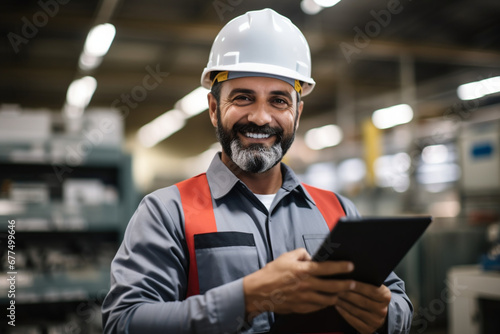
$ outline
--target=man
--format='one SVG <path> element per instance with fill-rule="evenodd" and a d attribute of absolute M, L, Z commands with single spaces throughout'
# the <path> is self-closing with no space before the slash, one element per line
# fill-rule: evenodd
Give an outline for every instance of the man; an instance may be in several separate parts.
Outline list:
<path fill-rule="evenodd" d="M 334 218 L 359 215 L 351 202 L 345 198 L 301 184 L 291 169 L 280 162 L 293 141 L 304 106 L 301 98 L 310 93 L 315 84 L 311 76 L 309 47 L 301 32 L 286 18 L 269 9 L 247 13 L 229 22 L 215 39 L 207 66 L 202 75 L 202 86 L 212 87 L 208 97 L 210 118 L 223 149 L 214 159 L 206 173 L 173 186 L 158 190 L 144 198 L 129 224 L 122 244 L 112 264 L 112 280 L 111 289 L 103 305 L 103 319 L 106 333 L 264 333 L 269 331 L 276 314 L 309 313 L 333 305 L 344 319 L 360 333 L 388 332 L 393 333 L 409 333 L 413 307 L 404 292 L 404 283 L 392 273 L 381 288 L 349 280 L 325 280 L 317 277 L 353 271 L 353 264 L 348 262 L 313 262 L 310 255 L 317 249 L 321 240 L 317 235 L 326 235 Z"/>

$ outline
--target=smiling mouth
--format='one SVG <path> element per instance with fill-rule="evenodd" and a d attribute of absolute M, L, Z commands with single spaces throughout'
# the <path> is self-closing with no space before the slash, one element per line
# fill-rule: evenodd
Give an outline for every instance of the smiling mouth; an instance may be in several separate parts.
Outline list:
<path fill-rule="evenodd" d="M 270 137 L 272 135 L 268 134 L 260 133 L 255 133 L 247 132 L 243 134 L 245 135 L 244 136 L 249 138 L 258 139 L 266 139 Z"/>

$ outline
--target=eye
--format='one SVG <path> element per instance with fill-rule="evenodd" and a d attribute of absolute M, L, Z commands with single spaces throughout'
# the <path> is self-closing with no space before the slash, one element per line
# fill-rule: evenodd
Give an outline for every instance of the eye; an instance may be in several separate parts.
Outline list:
<path fill-rule="evenodd" d="M 246 105 L 252 102 L 253 101 L 251 97 L 246 95 L 238 95 L 233 98 L 232 102 L 237 105 Z"/>
<path fill-rule="evenodd" d="M 276 97 L 271 100 L 271 103 L 278 108 L 282 109 L 287 108 L 290 106 L 290 102 L 286 99 L 280 97 Z"/>

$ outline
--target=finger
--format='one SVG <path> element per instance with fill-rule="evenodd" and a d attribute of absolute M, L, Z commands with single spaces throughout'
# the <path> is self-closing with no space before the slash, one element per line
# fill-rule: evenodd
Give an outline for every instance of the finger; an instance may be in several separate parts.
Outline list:
<path fill-rule="evenodd" d="M 373 333 L 376 328 L 373 328 L 355 316 L 351 314 L 348 310 L 343 307 L 336 305 L 335 307 L 339 314 L 354 328 L 360 333 L 363 334 L 369 334 Z"/>
<path fill-rule="evenodd" d="M 339 294 L 339 305 L 342 304 L 347 303 L 367 312 L 376 315 L 380 317 L 385 317 L 387 311 L 387 307 L 388 303 L 384 303 L 373 300 L 353 291 L 349 292 L 343 292 Z M 356 282 L 357 284 L 360 282 Z"/>
<path fill-rule="evenodd" d="M 304 288 L 326 293 L 332 294 L 336 294 L 348 291 L 354 290 L 357 282 L 350 280 L 323 279 L 315 277 L 310 277 L 308 280 L 304 281 Z"/>
<path fill-rule="evenodd" d="M 329 306 L 334 305 L 338 302 L 338 296 L 333 294 L 326 294 L 315 292 L 310 292 L 312 293 L 303 294 L 299 300 L 298 299 L 298 304 L 308 304 L 312 306 L 316 306 L 319 309 Z"/>
<path fill-rule="evenodd" d="M 369 284 L 361 282 L 356 282 L 356 286 L 354 291 L 374 301 L 388 304 L 391 299 L 391 292 L 384 284 L 379 287 Z"/>
<path fill-rule="evenodd" d="M 386 307 L 384 311 L 378 308 L 370 309 L 366 310 L 358 307 L 358 306 L 343 300 L 339 298 L 336 305 L 344 309 L 351 315 L 372 329 L 372 331 L 382 326 L 385 321 L 387 311 Z"/>
<path fill-rule="evenodd" d="M 329 306 L 335 305 L 338 300 L 337 295 L 328 294 L 324 294 L 312 291 L 307 292 L 303 292 L 296 295 L 292 295 L 284 294 L 280 296 L 280 304 L 289 306 L 282 309 L 283 313 L 295 312 L 296 313 L 307 313 L 319 310 Z"/>
<path fill-rule="evenodd" d="M 310 274 L 316 276 L 328 276 L 332 275 L 348 273 L 354 270 L 354 263 L 347 261 L 326 261 L 322 262 L 308 261 L 303 263 L 304 269 Z"/>
<path fill-rule="evenodd" d="M 289 252 L 290 255 L 294 256 L 297 260 L 302 261 L 308 261 L 312 259 L 312 258 L 305 248 L 299 248 Z"/>

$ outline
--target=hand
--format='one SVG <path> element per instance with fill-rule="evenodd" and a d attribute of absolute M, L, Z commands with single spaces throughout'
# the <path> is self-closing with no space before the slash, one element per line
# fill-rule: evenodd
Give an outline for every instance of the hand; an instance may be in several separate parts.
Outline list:
<path fill-rule="evenodd" d="M 361 282 L 356 282 L 355 288 L 350 291 L 341 292 L 338 296 L 339 299 L 336 304 L 336 308 L 340 315 L 353 327 L 362 334 L 371 334 L 384 325 L 386 319 L 388 307 L 391 299 L 391 293 L 389 289 L 383 285 L 379 287 Z"/>
<path fill-rule="evenodd" d="M 327 280 L 316 277 L 320 276 L 347 273 L 353 270 L 353 264 L 345 261 L 331 262 L 333 261 L 317 262 L 311 261 L 311 257 L 305 249 L 301 248 L 284 254 L 261 269 L 243 278 L 243 286 L 245 297 L 246 312 L 250 319 L 261 313 L 268 311 L 278 313 L 307 313 L 319 310 L 328 306 L 333 305 L 337 302 L 339 292 L 345 292 L 354 288 L 355 282 L 351 280 Z"/>

